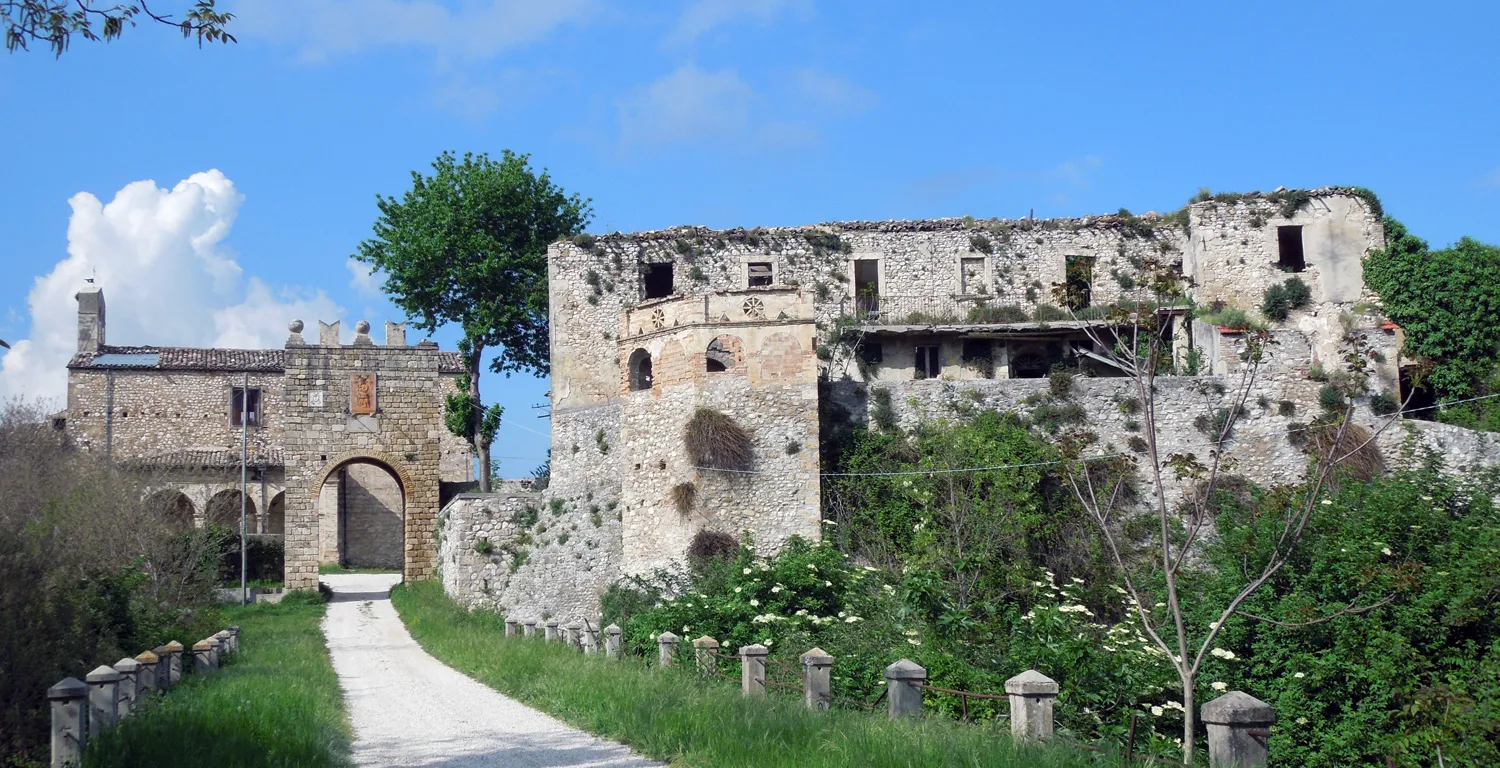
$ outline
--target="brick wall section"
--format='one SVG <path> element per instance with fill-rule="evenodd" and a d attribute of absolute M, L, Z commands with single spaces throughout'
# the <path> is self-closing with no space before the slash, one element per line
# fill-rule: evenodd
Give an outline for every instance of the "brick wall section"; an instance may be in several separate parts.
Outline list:
<path fill-rule="evenodd" d="M 111 436 L 111 455 L 118 460 L 140 459 L 187 450 L 225 450 L 239 456 L 242 428 L 230 425 L 229 400 L 231 387 L 242 386 L 245 374 L 227 371 L 198 372 L 182 371 L 73 369 L 69 376 L 68 431 L 71 439 L 83 449 L 104 452 L 107 422 Z M 247 430 L 251 454 L 280 450 L 285 423 L 281 373 L 250 373 L 250 386 L 262 388 L 263 425 Z M 106 412 L 109 382 L 113 379 L 112 418 Z"/>

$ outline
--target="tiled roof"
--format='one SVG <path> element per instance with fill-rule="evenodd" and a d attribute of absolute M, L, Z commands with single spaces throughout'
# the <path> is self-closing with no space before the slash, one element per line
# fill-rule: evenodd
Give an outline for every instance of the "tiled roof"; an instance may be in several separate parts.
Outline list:
<path fill-rule="evenodd" d="M 466 370 L 462 353 L 457 352 L 441 352 L 438 354 L 439 360 L 439 373 L 464 373 Z"/>
<path fill-rule="evenodd" d="M 189 449 L 125 460 L 127 464 L 139 469 L 231 468 L 240 466 L 240 452 L 236 449 Z M 284 467 L 282 451 L 277 448 L 262 452 L 258 451 L 249 453 L 246 464 L 251 467 Z"/>
<path fill-rule="evenodd" d="M 246 350 L 242 349 L 136 346 L 103 346 L 97 354 L 79 353 L 69 364 L 69 368 L 92 368 L 282 372 L 285 367 L 285 351 L 281 349 Z"/>

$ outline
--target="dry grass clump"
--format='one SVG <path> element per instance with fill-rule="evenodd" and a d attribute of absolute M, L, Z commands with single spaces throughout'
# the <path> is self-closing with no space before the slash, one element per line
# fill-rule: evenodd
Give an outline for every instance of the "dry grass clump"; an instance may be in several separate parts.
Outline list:
<path fill-rule="evenodd" d="M 698 467 L 725 470 L 749 471 L 753 466 L 754 458 L 751 435 L 731 417 L 719 411 L 705 407 L 699 407 L 686 425 L 684 431 L 684 443 L 690 460 Z"/>
<path fill-rule="evenodd" d="M 1383 474 L 1386 468 L 1383 457 L 1368 428 L 1355 424 L 1349 425 L 1341 441 L 1338 440 L 1339 424 L 1336 419 L 1319 419 L 1307 425 L 1295 424 L 1289 425 L 1289 438 L 1293 444 L 1321 462 L 1331 457 L 1339 460 L 1334 469 L 1332 480 L 1347 478 L 1363 481 L 1370 480 Z"/>
<path fill-rule="evenodd" d="M 702 528 L 694 536 L 689 545 L 686 553 L 691 563 L 705 563 L 731 559 L 739 552 L 740 544 L 737 538 L 727 533 Z"/>
<path fill-rule="evenodd" d="M 685 516 L 691 513 L 695 504 L 697 493 L 696 486 L 691 482 L 684 482 L 676 484 L 671 490 L 671 498 L 679 513 Z"/>

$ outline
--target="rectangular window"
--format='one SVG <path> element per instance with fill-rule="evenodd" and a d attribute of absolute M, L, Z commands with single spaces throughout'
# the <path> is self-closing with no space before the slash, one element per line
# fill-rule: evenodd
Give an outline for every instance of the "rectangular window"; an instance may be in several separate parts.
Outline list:
<path fill-rule="evenodd" d="M 767 287 L 773 285 L 773 268 L 771 262 L 749 262 L 747 266 L 747 287 Z"/>
<path fill-rule="evenodd" d="M 230 399 L 230 425 L 236 427 L 242 426 L 259 427 L 262 423 L 261 400 L 261 389 L 253 387 L 247 390 L 242 387 L 232 387 Z"/>
<path fill-rule="evenodd" d="M 1091 288 L 1095 256 L 1073 256 L 1065 256 L 1066 302 L 1067 308 L 1075 311 L 1087 308 L 1091 305 Z"/>
<path fill-rule="evenodd" d="M 645 299 L 661 298 L 670 296 L 674 293 L 673 276 L 673 264 L 669 262 L 643 265 L 643 286 Z"/>
<path fill-rule="evenodd" d="M 988 361 L 992 359 L 993 344 L 989 339 L 982 340 L 967 340 L 963 342 L 962 351 L 962 358 L 964 362 Z"/>
<path fill-rule="evenodd" d="M 1305 260 L 1302 233 L 1302 226 L 1281 226 L 1277 227 L 1278 241 L 1278 261 L 1277 265 L 1281 270 L 1289 272 L 1301 272 L 1305 270 Z"/>
<path fill-rule="evenodd" d="M 867 364 L 877 364 L 883 362 L 883 348 L 881 343 L 877 342 L 865 342 L 860 345 L 859 351 L 860 359 Z"/>
<path fill-rule="evenodd" d="M 854 283 L 856 306 L 856 312 L 875 313 L 880 310 L 879 260 L 874 259 L 856 259 L 854 263 Z"/>
<path fill-rule="evenodd" d="M 941 377 L 940 350 L 940 345 L 916 345 L 915 350 L 915 379 L 932 379 Z"/>

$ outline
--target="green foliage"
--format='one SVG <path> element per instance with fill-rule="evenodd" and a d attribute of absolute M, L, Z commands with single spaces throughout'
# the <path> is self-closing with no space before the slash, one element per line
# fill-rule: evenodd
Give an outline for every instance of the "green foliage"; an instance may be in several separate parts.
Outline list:
<path fill-rule="evenodd" d="M 1041 304 L 1035 308 L 1033 316 L 1034 321 L 1043 323 L 1067 320 L 1071 318 L 1067 311 L 1056 306 L 1045 304 Z"/>
<path fill-rule="evenodd" d="M 992 255 L 994 251 L 993 243 L 982 233 L 975 233 L 970 236 L 970 245 L 972 250 L 981 252 L 987 255 Z"/>
<path fill-rule="evenodd" d="M 1494 321 L 1500 314 L 1500 248 L 1465 237 L 1450 249 L 1430 250 L 1426 242 L 1410 234 L 1400 222 L 1386 216 L 1387 248 L 1372 250 L 1364 265 L 1365 280 L 1381 297 L 1387 315 L 1405 330 L 1407 355 L 1432 361 L 1433 367 L 1428 381 L 1440 398 L 1455 399 L 1480 394 L 1485 380 L 1496 367 L 1500 345 L 1500 324 Z"/>
<path fill-rule="evenodd" d="M 871 388 L 869 392 L 870 404 L 870 420 L 881 430 L 886 433 L 895 432 L 897 426 L 891 391 L 887 388 Z"/>
<path fill-rule="evenodd" d="M 479 537 L 474 544 L 474 549 L 476 553 L 482 556 L 488 556 L 493 552 L 495 548 L 492 542 L 487 537 Z"/>
<path fill-rule="evenodd" d="M 174 28 L 185 38 L 195 36 L 201 49 L 203 42 L 237 43 L 237 39 L 224 29 L 235 16 L 231 13 L 217 11 L 214 0 L 196 0 L 180 19 L 153 12 L 145 2 L 126 2 L 90 0 L 9 0 L 0 3 L 0 18 L 5 29 L 5 46 L 8 52 L 29 51 L 31 43 L 44 43 L 58 58 L 68 49 L 74 35 L 89 41 L 112 41 L 122 36 L 127 26 L 133 27 L 142 19 Z"/>
<path fill-rule="evenodd" d="M 1396 398 L 1392 394 L 1385 392 L 1381 392 L 1371 395 L 1369 402 L 1371 409 L 1376 415 L 1385 416 L 1391 415 L 1400 410 L 1400 404 Z"/>
<path fill-rule="evenodd" d="M 1296 405 L 1292 400 L 1283 399 L 1277 403 L 1277 412 L 1279 416 L 1286 417 L 1293 417 L 1296 413 Z"/>
<path fill-rule="evenodd" d="M 1342 411 L 1346 404 L 1346 398 L 1344 392 L 1338 387 L 1332 384 L 1327 384 L 1319 389 L 1318 399 L 1320 407 L 1326 412 L 1334 413 Z"/>
<path fill-rule="evenodd" d="M 981 304 L 969 308 L 967 314 L 967 322 L 979 324 L 1000 323 L 1023 323 L 1030 320 L 1030 315 L 1021 307 L 1013 305 L 999 305 L 993 306 Z"/>
<path fill-rule="evenodd" d="M 1493 563 L 1500 546 L 1500 516 L 1488 495 L 1464 493 L 1436 472 L 1428 470 L 1360 483 L 1344 483 L 1318 510 L 1291 563 L 1244 605 L 1244 612 L 1292 624 L 1317 620 L 1347 607 L 1365 608 L 1390 597 L 1390 602 L 1358 615 L 1344 615 L 1308 626 L 1277 626 L 1238 616 L 1227 623 L 1220 644 L 1242 658 L 1226 666 L 1223 680 L 1276 706 L 1279 717 L 1270 744 L 1277 763 L 1312 767 L 1385 764 L 1389 756 L 1397 766 L 1435 766 L 1439 747 L 1448 766 L 1500 764 L 1500 654 L 1500 572 Z M 1244 508 L 1230 507 L 1219 515 L 1221 539 L 1206 551 L 1217 570 L 1201 572 L 1204 590 L 1218 605 L 1266 560 L 1279 514 L 1298 499 L 1277 491 Z"/>
<path fill-rule="evenodd" d="M 225 608 L 223 622 L 240 625 L 242 649 L 209 678 L 189 674 L 169 694 L 139 708 L 118 726 L 90 739 L 84 768 L 199 768 L 206 766 L 341 768 L 349 765 L 350 735 L 338 682 L 329 658 L 321 625 L 325 607 L 315 592 L 290 593 L 280 604 Z"/>
<path fill-rule="evenodd" d="M 1310 288 L 1299 278 L 1293 277 L 1279 284 L 1274 284 L 1264 291 L 1261 311 L 1268 319 L 1285 322 L 1291 311 L 1304 308 L 1311 300 Z"/>
<path fill-rule="evenodd" d="M 1244 310 L 1233 307 L 1226 307 L 1218 309 L 1200 312 L 1198 316 L 1200 320 L 1218 327 L 1239 331 L 1258 329 L 1257 325 Z"/>

